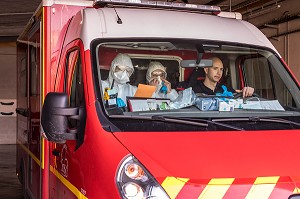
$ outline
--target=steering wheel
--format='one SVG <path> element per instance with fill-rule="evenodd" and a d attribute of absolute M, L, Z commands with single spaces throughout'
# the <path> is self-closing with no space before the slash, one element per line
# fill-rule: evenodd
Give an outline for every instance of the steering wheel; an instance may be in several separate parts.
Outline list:
<path fill-rule="evenodd" d="M 239 92 L 241 93 L 235 93 L 234 95 L 234 99 L 238 99 L 243 97 L 243 92 Z M 252 96 L 249 97 L 256 97 L 260 98 L 260 95 L 256 94 L 258 93 L 253 93 Z M 248 96 L 247 98 L 249 98 Z"/>

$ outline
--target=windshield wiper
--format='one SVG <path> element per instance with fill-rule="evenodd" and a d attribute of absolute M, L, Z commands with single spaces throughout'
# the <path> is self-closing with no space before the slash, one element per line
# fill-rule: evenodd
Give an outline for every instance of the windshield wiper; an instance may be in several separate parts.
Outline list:
<path fill-rule="evenodd" d="M 220 126 L 235 130 L 241 131 L 245 131 L 243 130 L 245 129 L 237 127 L 230 125 L 218 122 L 218 121 L 209 120 L 205 119 L 193 118 L 181 118 L 180 119 L 184 119 L 186 121 L 199 121 L 204 122 L 208 124 L 211 124 Z M 174 118 L 179 119 L 179 118 L 175 117 L 171 117 L 167 116 L 163 118 Z"/>
<path fill-rule="evenodd" d="M 132 117 L 135 117 L 135 119 L 149 119 L 157 121 L 170 122 L 178 123 L 183 124 L 188 124 L 197 126 L 201 126 L 208 127 L 210 123 L 211 124 L 224 127 L 235 130 L 240 131 L 244 131 L 244 129 L 227 124 L 225 124 L 218 122 L 203 119 L 193 118 L 189 118 L 175 117 L 159 115 L 154 115 L 151 117 L 131 116 L 127 117 L 133 119 Z M 200 122 L 202 123 L 199 123 Z"/>
<path fill-rule="evenodd" d="M 182 124 L 198 126 L 204 127 L 208 127 L 210 123 L 211 124 L 223 127 L 228 128 L 233 130 L 244 131 L 244 129 L 230 125 L 221 123 L 216 121 L 212 121 L 204 119 L 192 118 L 184 118 L 174 117 L 159 115 L 158 116 L 156 115 L 149 117 L 145 116 L 141 116 L 123 115 L 111 115 L 110 118 L 116 118 L 121 119 L 119 118 L 142 120 L 140 119 L 158 121 L 165 122 L 169 122 Z"/>
<path fill-rule="evenodd" d="M 186 120 L 181 119 L 177 118 L 166 117 L 162 116 L 153 116 L 149 117 L 145 116 L 140 116 L 122 115 L 110 115 L 109 118 L 123 119 L 127 119 L 144 120 L 150 120 L 154 121 L 169 122 L 181 124 L 190 125 L 205 127 L 208 127 L 208 124 L 206 123 L 202 123 Z"/>
<path fill-rule="evenodd" d="M 259 122 L 268 122 L 279 123 L 293 125 L 300 127 L 300 123 L 299 123 L 292 121 L 284 119 L 278 118 L 259 117 L 258 117 L 250 117 L 246 118 L 228 118 L 214 119 L 211 121 L 219 122 L 223 122 L 242 121 Z"/>

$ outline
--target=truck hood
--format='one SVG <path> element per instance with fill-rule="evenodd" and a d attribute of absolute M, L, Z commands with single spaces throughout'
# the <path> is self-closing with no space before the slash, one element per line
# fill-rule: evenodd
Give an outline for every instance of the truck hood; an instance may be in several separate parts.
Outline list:
<path fill-rule="evenodd" d="M 257 198 L 261 199 L 266 198 L 287 198 L 292 194 L 298 192 L 300 185 L 300 162 L 297 157 L 300 147 L 300 130 L 279 131 L 236 131 L 232 132 L 228 131 L 218 132 L 125 132 L 113 133 L 116 137 L 148 170 L 157 180 L 172 198 L 228 198 Z"/>

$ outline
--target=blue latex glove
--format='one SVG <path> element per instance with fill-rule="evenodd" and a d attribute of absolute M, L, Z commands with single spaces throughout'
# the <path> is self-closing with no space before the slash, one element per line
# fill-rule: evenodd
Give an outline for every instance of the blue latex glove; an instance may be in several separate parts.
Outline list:
<path fill-rule="evenodd" d="M 223 93 L 216 93 L 216 96 L 222 96 L 229 97 L 233 97 L 233 93 L 228 91 L 227 87 L 224 85 L 221 86 L 223 90 Z"/>
<path fill-rule="evenodd" d="M 121 98 L 117 98 L 116 101 L 117 105 L 119 108 L 126 107 L 126 105 L 122 99 Z"/>
<path fill-rule="evenodd" d="M 166 94 L 168 90 L 167 88 L 168 87 L 164 85 L 164 82 L 162 82 L 162 87 L 160 88 L 160 92 Z"/>

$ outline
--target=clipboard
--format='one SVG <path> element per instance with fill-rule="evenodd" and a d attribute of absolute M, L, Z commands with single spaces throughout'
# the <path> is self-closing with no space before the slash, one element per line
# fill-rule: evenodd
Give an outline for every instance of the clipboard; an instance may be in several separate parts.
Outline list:
<path fill-rule="evenodd" d="M 138 97 L 151 98 L 156 89 L 156 86 L 147 85 L 143 84 L 138 84 L 138 87 L 136 92 L 135 93 L 134 97 Z"/>

